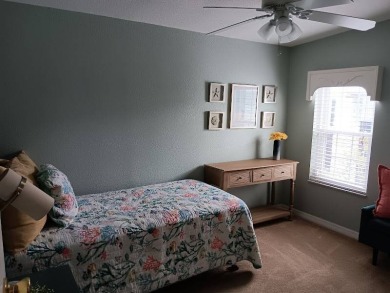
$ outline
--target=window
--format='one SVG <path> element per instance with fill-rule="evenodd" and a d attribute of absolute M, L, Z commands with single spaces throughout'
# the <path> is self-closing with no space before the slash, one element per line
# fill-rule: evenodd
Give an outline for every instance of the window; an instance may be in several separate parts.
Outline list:
<path fill-rule="evenodd" d="M 313 131 L 311 155 L 309 181 L 327 185 L 337 188 L 361 194 L 365 194 L 367 186 L 368 175 L 375 110 L 375 102 L 370 100 L 364 88 L 356 86 L 345 86 L 343 87 L 325 87 L 317 89 L 314 94 L 314 110 Z"/>

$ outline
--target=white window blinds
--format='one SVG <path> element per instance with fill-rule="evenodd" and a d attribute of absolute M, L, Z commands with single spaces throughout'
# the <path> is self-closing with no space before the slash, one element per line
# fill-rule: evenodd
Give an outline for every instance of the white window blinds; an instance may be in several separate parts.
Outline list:
<path fill-rule="evenodd" d="M 374 120 L 375 106 L 375 102 L 371 102 L 364 89 L 360 87 L 327 87 L 318 89 L 314 95 L 314 111 L 313 132 L 309 179 L 310 181 L 361 194 L 366 193 L 370 156 Z"/>

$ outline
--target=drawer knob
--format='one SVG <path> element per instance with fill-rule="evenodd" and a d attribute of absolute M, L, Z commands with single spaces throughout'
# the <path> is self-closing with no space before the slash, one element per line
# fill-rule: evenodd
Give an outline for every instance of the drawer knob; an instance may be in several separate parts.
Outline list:
<path fill-rule="evenodd" d="M 241 176 L 237 178 L 237 180 L 241 180 L 243 178 Z"/>
<path fill-rule="evenodd" d="M 284 174 L 286 172 L 282 171 L 281 174 Z"/>

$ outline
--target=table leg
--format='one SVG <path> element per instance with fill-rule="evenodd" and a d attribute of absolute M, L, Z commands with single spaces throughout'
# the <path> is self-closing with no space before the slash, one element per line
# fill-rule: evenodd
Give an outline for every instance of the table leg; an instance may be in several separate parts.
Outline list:
<path fill-rule="evenodd" d="M 290 203 L 289 207 L 290 215 L 289 219 L 292 220 L 293 212 L 294 199 L 295 187 L 295 180 L 291 179 L 290 182 Z"/>
<path fill-rule="evenodd" d="M 275 182 L 272 182 L 271 185 L 271 205 L 274 205 L 275 203 L 275 192 L 276 194 L 275 187 L 276 186 Z"/>

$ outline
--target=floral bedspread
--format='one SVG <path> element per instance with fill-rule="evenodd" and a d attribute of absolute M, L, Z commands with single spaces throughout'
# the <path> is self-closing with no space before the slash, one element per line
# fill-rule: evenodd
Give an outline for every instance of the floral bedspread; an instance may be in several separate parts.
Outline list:
<path fill-rule="evenodd" d="M 250 261 L 256 269 L 261 267 L 260 254 L 249 211 L 245 203 L 235 196 L 202 182 L 193 180 L 177 181 L 111 192 L 78 196 L 79 212 L 73 224 L 66 228 L 51 227 L 44 229 L 26 251 L 13 255 L 6 255 L 6 274 L 10 278 L 52 267 L 69 264 L 81 292 L 149 292 L 210 269 L 244 260 Z"/>

